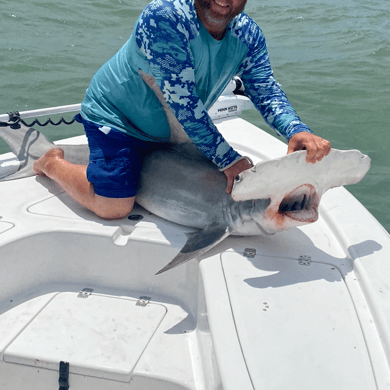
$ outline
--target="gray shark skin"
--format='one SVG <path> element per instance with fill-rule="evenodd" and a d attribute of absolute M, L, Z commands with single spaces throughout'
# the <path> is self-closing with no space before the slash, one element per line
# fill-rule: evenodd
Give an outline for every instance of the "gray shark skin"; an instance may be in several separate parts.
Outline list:
<path fill-rule="evenodd" d="M 200 232 L 187 234 L 187 242 L 180 252 L 168 265 L 158 272 L 158 274 L 201 255 L 231 234 L 245 235 L 248 229 L 253 234 L 267 234 L 251 216 L 256 215 L 260 220 L 270 203 L 270 198 L 248 200 L 241 202 L 236 202 L 226 191 L 226 179 L 224 174 L 217 169 L 215 165 L 200 153 L 193 144 L 172 145 L 162 150 L 153 152 L 144 162 L 137 197 L 137 203 L 154 214 L 167 220 L 186 226 L 202 229 Z"/>
<path fill-rule="evenodd" d="M 231 234 L 240 235 L 266 235 L 316 221 L 318 217 L 318 208 L 321 197 L 326 190 L 333 187 L 360 182 L 370 168 L 370 159 L 356 150 L 348 151 L 334 150 L 320 162 L 313 164 L 306 163 L 306 151 L 299 151 L 280 158 L 259 163 L 238 176 L 231 195 L 226 193 L 226 176 L 190 143 L 180 145 L 166 144 L 146 157 L 143 164 L 136 201 L 147 210 L 158 216 L 181 225 L 199 229 L 199 231 L 187 234 L 187 242 L 176 257 L 156 274 L 159 274 L 200 256 L 216 245 Z M 0 135 L 8 144 L 21 163 L 19 171 L 0 180 L 11 180 L 34 175 L 32 163 L 55 145 L 35 129 L 24 128 L 16 130 L 6 128 L 0 129 Z M 64 150 L 66 159 L 76 164 L 87 164 L 89 154 L 88 145 L 60 145 Z"/>

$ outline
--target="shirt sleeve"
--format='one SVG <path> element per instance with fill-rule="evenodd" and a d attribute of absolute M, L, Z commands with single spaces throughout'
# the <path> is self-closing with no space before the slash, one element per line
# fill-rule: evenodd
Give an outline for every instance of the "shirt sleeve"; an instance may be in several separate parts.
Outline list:
<path fill-rule="evenodd" d="M 171 110 L 188 135 L 201 152 L 217 165 L 222 171 L 230 166 L 241 157 L 226 141 L 214 125 L 196 91 L 195 73 L 190 45 L 191 27 L 184 17 L 180 17 L 180 13 L 173 8 L 167 8 L 155 10 L 147 8 L 141 16 L 136 27 L 136 42 L 141 55 L 146 59 L 149 68 L 141 70 L 153 76 Z"/>
<path fill-rule="evenodd" d="M 308 132 L 312 133 L 308 126 L 302 122 L 289 102 L 286 96 L 275 79 L 270 64 L 268 52 L 264 36 L 260 28 L 253 22 L 250 28 L 243 28 L 243 34 L 251 35 L 243 39 L 250 42 L 248 56 L 241 65 L 238 74 L 244 83 L 245 91 L 268 125 L 275 130 L 277 134 L 282 136 L 288 140 L 295 134 L 301 132 Z"/>

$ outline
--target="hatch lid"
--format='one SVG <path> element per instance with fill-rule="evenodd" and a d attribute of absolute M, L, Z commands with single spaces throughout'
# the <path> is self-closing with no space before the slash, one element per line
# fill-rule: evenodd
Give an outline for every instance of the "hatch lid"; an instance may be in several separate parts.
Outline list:
<path fill-rule="evenodd" d="M 69 362 L 70 373 L 97 377 L 125 382 L 129 382 L 135 366 L 166 313 L 166 308 L 159 304 L 141 302 L 131 299 L 92 294 L 85 298 L 79 298 L 77 293 L 66 292 L 57 294 L 15 340 L 9 345 L 4 354 L 4 360 L 8 362 L 54 370 L 58 370 L 60 361 Z"/>
<path fill-rule="evenodd" d="M 303 261 L 284 258 L 274 258 L 256 255 L 250 259 L 233 252 L 224 252 L 222 256 L 222 263 L 237 330 L 244 357 L 255 389 L 277 390 L 281 389 L 318 390 L 374 390 L 376 387 L 369 357 L 354 306 L 346 285 L 339 271 L 333 266 L 307 260 Z"/>

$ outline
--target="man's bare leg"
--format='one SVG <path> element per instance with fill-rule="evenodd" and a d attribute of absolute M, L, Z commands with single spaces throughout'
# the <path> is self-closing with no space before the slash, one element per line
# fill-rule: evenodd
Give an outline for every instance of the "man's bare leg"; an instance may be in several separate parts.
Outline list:
<path fill-rule="evenodd" d="M 106 219 L 117 219 L 125 217 L 133 208 L 135 197 L 125 198 L 109 198 L 100 196 L 95 194 L 93 185 L 87 180 L 86 173 L 87 166 L 73 164 L 65 160 L 63 150 L 59 148 L 53 148 L 47 152 L 39 159 L 34 163 L 33 168 L 38 175 L 49 177 L 64 188 L 65 190 L 73 199 L 99 216 Z"/>

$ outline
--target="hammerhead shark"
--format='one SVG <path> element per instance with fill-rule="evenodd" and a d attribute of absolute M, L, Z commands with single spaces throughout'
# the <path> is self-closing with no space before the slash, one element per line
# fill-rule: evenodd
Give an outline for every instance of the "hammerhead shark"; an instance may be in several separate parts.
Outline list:
<path fill-rule="evenodd" d="M 343 151 L 332 149 L 329 154 L 320 161 L 312 164 L 306 162 L 306 151 L 299 151 L 271 160 L 260 162 L 237 177 L 231 194 L 226 193 L 226 177 L 213 163 L 200 153 L 192 143 L 166 144 L 146 157 L 143 164 L 136 202 L 150 212 L 169 221 L 200 230 L 187 234 L 187 242 L 175 258 L 156 274 L 159 274 L 200 256 L 230 235 L 268 235 L 297 226 L 315 222 L 318 218 L 318 207 L 322 196 L 328 189 L 339 186 L 358 183 L 369 170 L 371 161 L 369 157 L 356 150 Z M 56 145 L 35 129 L 22 126 L 19 130 L 6 127 L 0 128 L 0 135 L 10 147 L 20 162 L 18 171 L 0 179 L 0 181 L 20 179 L 34 175 L 33 162 Z M 88 145 L 61 145 L 65 153 L 65 158 L 72 163 L 87 165 L 89 156 Z"/>

